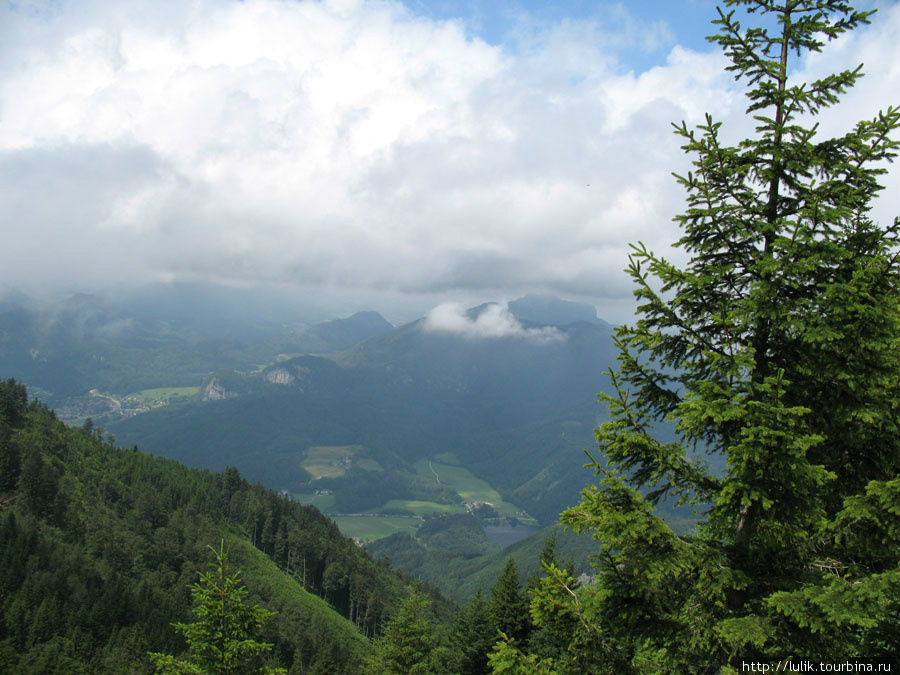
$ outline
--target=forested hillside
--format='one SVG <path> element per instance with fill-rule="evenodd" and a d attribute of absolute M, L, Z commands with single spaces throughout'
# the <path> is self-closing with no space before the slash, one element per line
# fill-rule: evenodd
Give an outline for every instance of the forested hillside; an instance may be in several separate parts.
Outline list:
<path fill-rule="evenodd" d="M 222 474 L 187 468 L 173 461 L 118 447 L 92 423 L 69 429 L 40 401 L 28 401 L 25 387 L 13 379 L 0 385 L 0 671 L 20 673 L 150 673 L 188 652 L 184 630 L 173 624 L 190 625 L 198 609 L 198 574 L 218 565 L 222 549 L 248 591 L 247 604 L 276 613 L 264 621 L 256 644 L 271 644 L 265 667 L 296 673 L 486 673 L 488 654 L 499 630 L 531 634 L 534 628 L 524 612 L 526 596 L 512 557 L 503 569 L 482 570 L 482 590 L 460 612 L 439 594 L 419 585 L 410 590 L 401 577 L 346 538 L 315 507 L 298 504 L 268 489 L 247 483 L 232 466 Z M 531 550 L 535 562 L 553 558 L 553 543 L 538 554 Z M 546 639 L 545 633 L 534 631 L 534 644 Z"/>
<path fill-rule="evenodd" d="M 0 385 L 0 668 L 4 672 L 148 672 L 147 651 L 179 654 L 186 647 L 170 623 L 190 619 L 191 600 L 188 588 L 210 561 L 209 545 L 224 541 L 255 602 L 278 613 L 265 626 L 264 638 L 275 645 L 271 661 L 299 672 L 354 672 L 370 647 L 365 637 L 374 635 L 406 592 L 404 581 L 349 540 L 314 507 L 301 505 L 241 478 L 234 467 L 221 474 L 186 468 L 173 461 L 115 447 L 109 437 L 89 424 L 75 429 L 66 427 L 40 401 L 27 402 L 25 387 L 10 379 Z"/>

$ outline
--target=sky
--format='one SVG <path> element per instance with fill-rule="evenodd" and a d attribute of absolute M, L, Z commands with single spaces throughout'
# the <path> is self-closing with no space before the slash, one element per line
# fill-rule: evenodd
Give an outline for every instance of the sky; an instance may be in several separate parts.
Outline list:
<path fill-rule="evenodd" d="M 244 0 L 5 0 L 0 11 L 0 292 L 12 289 L 31 294 L 86 292 L 171 281 L 272 289 L 333 298 L 345 309 L 395 307 L 395 314 L 420 315 L 441 302 L 471 304 L 541 292 L 593 303 L 608 321 L 628 320 L 633 308 L 630 282 L 624 272 L 630 243 L 638 241 L 674 260 L 681 254 L 668 248 L 679 234 L 671 219 L 684 208 L 683 194 L 671 174 L 689 165 L 670 122 L 699 123 L 707 112 L 723 123 L 723 137 L 733 142 L 751 133 L 740 83 L 723 71 L 724 59 L 706 40 L 716 4 L 705 0 L 656 0 L 640 2 L 501 0 Z M 866 0 L 857 6 L 880 7 L 872 25 L 842 38 L 820 55 L 795 63 L 795 76 L 819 75 L 865 62 L 866 77 L 837 107 L 820 116 L 822 134 L 838 134 L 900 100 L 900 3 Z M 883 223 L 900 214 L 900 173 L 892 168 L 873 215 Z"/>

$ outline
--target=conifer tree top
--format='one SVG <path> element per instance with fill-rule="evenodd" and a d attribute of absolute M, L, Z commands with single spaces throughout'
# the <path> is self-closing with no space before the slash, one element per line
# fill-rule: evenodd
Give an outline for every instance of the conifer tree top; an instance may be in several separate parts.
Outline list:
<path fill-rule="evenodd" d="M 686 192 L 686 210 L 675 217 L 689 261 L 680 268 L 637 243 L 627 266 L 639 301 L 636 322 L 618 328 L 619 369 L 609 373 L 616 392 L 603 398 L 611 417 L 596 433 L 602 454 L 591 460 L 601 482 L 584 490 L 581 503 L 562 514 L 567 527 L 592 534 L 598 543 L 596 584 L 577 587 L 569 575 L 553 566 L 533 594 L 531 612 L 540 625 L 574 625 L 569 644 L 553 664 L 501 644 L 491 660 L 495 667 L 516 664 L 525 672 L 574 672 L 591 664 L 597 672 L 729 672 L 740 659 L 792 657 L 825 660 L 895 657 L 900 603 L 900 548 L 885 556 L 896 515 L 887 504 L 900 482 L 900 220 L 878 225 L 869 216 L 885 163 L 896 156 L 900 109 L 890 106 L 833 138 L 820 138 L 814 115 L 832 104 L 863 75 L 859 65 L 808 83 L 790 77 L 798 59 L 873 18 L 844 2 L 809 0 L 732 0 L 718 12 L 716 41 L 730 58 L 728 69 L 745 86 L 755 134 L 731 147 L 721 139 L 721 124 L 709 116 L 695 130 L 682 122 L 674 127 L 692 161 L 692 171 L 676 177 Z M 675 533 L 653 508 L 665 496 L 693 504 L 701 523 L 690 536 Z M 866 546 L 852 532 L 854 520 L 872 529 Z"/>

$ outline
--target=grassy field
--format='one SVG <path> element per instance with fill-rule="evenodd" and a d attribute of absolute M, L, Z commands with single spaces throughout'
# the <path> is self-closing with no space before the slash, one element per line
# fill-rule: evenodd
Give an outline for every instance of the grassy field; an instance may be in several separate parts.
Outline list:
<path fill-rule="evenodd" d="M 339 614 L 322 599 L 302 589 L 301 585 L 292 580 L 279 569 L 271 559 L 254 547 L 245 539 L 230 535 L 226 543 L 231 555 L 231 561 L 243 571 L 247 577 L 251 577 L 258 591 L 265 598 L 278 598 L 277 604 L 289 611 L 300 612 L 307 616 L 314 616 L 323 623 L 325 628 L 339 640 L 343 648 L 350 650 L 361 658 L 371 647 L 364 637 L 343 617 Z"/>
<path fill-rule="evenodd" d="M 143 390 L 129 394 L 128 396 L 137 399 L 146 404 L 152 405 L 155 403 L 164 405 L 170 403 L 172 399 L 189 397 L 197 395 L 201 389 L 198 385 L 193 387 L 182 387 L 160 388 L 149 389 Z"/>
<path fill-rule="evenodd" d="M 323 495 L 317 495 L 313 493 L 292 493 L 292 498 L 297 501 L 304 504 L 310 504 L 315 506 L 321 511 L 326 512 L 335 504 L 335 497 L 333 494 Z"/>
<path fill-rule="evenodd" d="M 421 459 L 414 464 L 415 469 L 420 475 L 435 479 L 439 484 L 447 486 L 454 490 L 468 503 L 478 501 L 491 502 L 500 516 L 515 516 L 520 509 L 515 505 L 503 501 L 499 493 L 484 480 L 478 478 L 464 467 L 427 459 Z"/>
<path fill-rule="evenodd" d="M 300 464 L 310 475 L 315 480 L 322 478 L 335 478 L 344 475 L 349 468 L 353 466 L 370 471 L 382 471 L 382 467 L 373 459 L 356 457 L 365 449 L 360 445 L 349 445 L 345 446 L 313 446 L 309 448 Z"/>
<path fill-rule="evenodd" d="M 383 516 L 337 516 L 332 518 L 337 524 L 344 535 L 358 538 L 364 542 L 369 542 L 389 536 L 397 532 L 406 532 L 413 536 L 421 522 L 421 518 L 411 517 Z"/>
<path fill-rule="evenodd" d="M 464 513 L 468 510 L 462 505 L 458 504 L 454 505 L 448 504 L 444 504 L 428 501 L 408 500 L 392 499 L 382 506 L 375 510 L 378 512 L 405 511 L 411 514 L 419 516 L 460 513 Z"/>

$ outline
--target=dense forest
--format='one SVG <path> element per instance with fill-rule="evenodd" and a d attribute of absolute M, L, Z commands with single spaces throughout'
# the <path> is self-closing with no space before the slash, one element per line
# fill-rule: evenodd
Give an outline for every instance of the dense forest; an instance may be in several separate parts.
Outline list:
<path fill-rule="evenodd" d="M 170 624 L 190 617 L 191 600 L 188 588 L 210 561 L 209 545 L 225 541 L 235 565 L 242 569 L 253 599 L 277 614 L 266 625 L 264 637 L 276 645 L 271 659 L 298 672 L 351 672 L 368 650 L 366 636 L 374 635 L 406 592 L 405 582 L 347 538 L 315 508 L 298 504 L 258 485 L 250 485 L 233 467 L 221 474 L 190 469 L 170 460 L 116 448 L 104 432 L 88 423 L 80 428 L 67 428 L 39 400 L 28 403 L 24 386 L 10 379 L 0 386 L 0 509 L 0 670 L 7 672 L 107 672 L 149 669 L 146 651 L 181 652 L 185 646 Z"/>
<path fill-rule="evenodd" d="M 78 428 L 67 427 L 39 400 L 28 401 L 25 386 L 10 378 L 0 384 L 0 559 L 0 671 L 36 673 L 155 672 L 152 655 L 187 654 L 186 626 L 196 611 L 197 581 L 217 559 L 219 546 L 246 585 L 248 603 L 271 616 L 261 623 L 258 639 L 271 646 L 263 667 L 297 673 L 415 672 L 486 673 L 488 654 L 499 631 L 524 638 L 531 630 L 527 595 L 512 557 L 485 598 L 479 589 L 471 603 L 460 610 L 438 593 L 419 584 L 413 586 L 346 537 L 314 507 L 299 504 L 259 485 L 251 485 L 232 467 L 219 474 L 194 469 L 132 449 L 116 448 L 112 439 L 89 422 Z M 558 562 L 551 539 L 541 558 Z"/>

